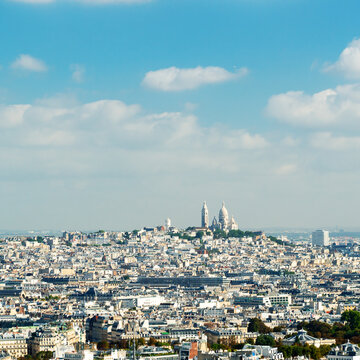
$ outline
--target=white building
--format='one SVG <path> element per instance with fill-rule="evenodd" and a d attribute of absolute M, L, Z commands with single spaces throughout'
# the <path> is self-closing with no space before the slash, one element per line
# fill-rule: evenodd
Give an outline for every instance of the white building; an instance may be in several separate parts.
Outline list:
<path fill-rule="evenodd" d="M 138 307 L 141 308 L 146 308 L 155 306 L 156 307 L 160 305 L 162 303 L 166 301 L 164 297 L 162 296 L 156 295 L 152 296 L 150 295 L 148 296 L 132 296 L 122 297 L 119 299 L 121 302 L 121 307 L 126 308 Z"/>
<path fill-rule="evenodd" d="M 312 244 L 316 246 L 329 246 L 330 244 L 330 242 L 329 231 L 323 230 L 317 230 L 312 233 Z"/>
<path fill-rule="evenodd" d="M 267 296 L 240 296 L 234 297 L 234 305 L 239 305 L 243 307 L 256 307 L 260 306 L 271 307 L 277 305 L 282 305 L 286 306 L 291 305 L 291 295 L 285 294 L 271 294 Z"/>
<path fill-rule="evenodd" d="M 232 215 L 229 226 L 229 230 L 238 230 L 238 226 L 236 222 L 235 221 L 234 217 Z"/>
<path fill-rule="evenodd" d="M 222 230 L 227 230 L 228 228 L 229 223 L 229 219 L 228 212 L 225 206 L 225 204 L 223 201 L 222 206 L 219 212 L 219 223 Z"/>
<path fill-rule="evenodd" d="M 201 227 L 206 228 L 210 227 L 209 226 L 209 218 L 207 205 L 205 201 L 204 201 L 202 210 L 201 215 Z"/>
<path fill-rule="evenodd" d="M 170 230 L 171 224 L 171 219 L 169 218 L 168 217 L 165 221 L 165 228 L 168 232 Z"/>
<path fill-rule="evenodd" d="M 224 201 L 221 208 L 219 212 L 219 216 L 218 221 L 215 216 L 210 227 L 213 231 L 220 229 L 224 231 L 234 230 L 238 230 L 238 226 L 236 222 L 235 221 L 234 217 L 229 218 L 228 210 L 226 209 Z M 204 217 L 206 213 L 206 220 L 208 225 L 208 214 L 206 204 L 205 202 L 204 205 L 202 212 L 202 219 L 203 221 Z M 204 226 L 204 222 L 202 222 L 202 226 Z"/>
<path fill-rule="evenodd" d="M 360 349 L 357 345 L 351 344 L 349 341 L 348 343 L 340 345 L 340 347 L 336 347 L 331 350 L 327 356 L 326 355 L 327 360 L 360 360 Z"/>

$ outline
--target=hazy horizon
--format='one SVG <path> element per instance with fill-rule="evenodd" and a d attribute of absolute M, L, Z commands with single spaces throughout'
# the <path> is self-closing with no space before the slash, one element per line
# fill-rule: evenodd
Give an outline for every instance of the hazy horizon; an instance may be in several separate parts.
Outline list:
<path fill-rule="evenodd" d="M 357 212 L 360 193 L 360 35 L 358 15 L 360 8 L 359 1 L 261 0 L 171 0 L 88 1 L 84 0 L 5 0 L 0 2 L 0 113 L 1 229 L 132 229 L 163 224 L 168 216 L 176 226 L 199 225 L 202 202 L 207 201 L 211 220 L 217 216 L 223 200 L 241 229 L 294 228 L 305 229 L 331 228 L 360 229 Z"/>

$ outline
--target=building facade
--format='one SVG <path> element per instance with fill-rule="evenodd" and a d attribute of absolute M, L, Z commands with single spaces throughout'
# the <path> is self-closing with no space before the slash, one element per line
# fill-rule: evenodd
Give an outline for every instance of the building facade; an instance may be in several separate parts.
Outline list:
<path fill-rule="evenodd" d="M 2 335 L 0 338 L 0 351 L 5 351 L 14 358 L 16 358 L 24 356 L 28 354 L 28 347 L 27 340 L 23 337 L 18 336 L 14 335 Z"/>
<path fill-rule="evenodd" d="M 326 355 L 327 360 L 360 360 L 360 348 L 356 345 L 352 344 L 349 342 L 345 344 L 343 344 L 332 349 L 327 356 Z"/>
<path fill-rule="evenodd" d="M 330 242 L 329 231 L 323 230 L 317 230 L 312 233 L 312 244 L 316 246 L 329 246 L 330 244 Z"/>

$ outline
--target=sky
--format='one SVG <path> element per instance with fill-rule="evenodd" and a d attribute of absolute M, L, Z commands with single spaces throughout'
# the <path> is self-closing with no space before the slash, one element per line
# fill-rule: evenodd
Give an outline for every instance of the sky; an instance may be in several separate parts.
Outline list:
<path fill-rule="evenodd" d="M 241 229 L 292 228 L 329 228 L 360 229 L 358 214 L 360 193 L 360 4 L 357 0 L 5 0 L 0 0 L 0 196 L 0 229 L 101 229 L 126 230 L 163 224 L 167 216 L 178 227 L 199 226 L 202 203 L 206 199 L 211 217 L 217 216 L 223 200 Z"/>

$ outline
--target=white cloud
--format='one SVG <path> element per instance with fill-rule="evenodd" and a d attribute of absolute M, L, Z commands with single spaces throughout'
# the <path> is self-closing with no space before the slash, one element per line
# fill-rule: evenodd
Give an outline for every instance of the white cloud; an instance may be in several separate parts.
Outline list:
<path fill-rule="evenodd" d="M 192 112 L 196 110 L 198 106 L 198 104 L 190 102 L 186 102 L 184 105 L 184 110 L 187 112 Z"/>
<path fill-rule="evenodd" d="M 8 106 L 0 105 L 0 127 L 5 128 L 9 128 L 17 126 L 22 124 L 24 115 L 24 113 L 32 106 L 28 105 L 10 105 Z"/>
<path fill-rule="evenodd" d="M 210 129 L 210 134 L 209 141 L 212 143 L 216 143 L 229 150 L 241 150 L 239 149 L 247 150 L 251 150 L 262 149 L 269 145 L 264 137 L 258 134 L 251 134 L 245 130 L 239 129 L 228 131 L 219 127 L 214 127 Z"/>
<path fill-rule="evenodd" d="M 310 143 L 314 148 L 339 151 L 340 150 L 356 150 L 360 149 L 360 136 L 335 136 L 330 132 L 320 132 L 313 134 L 310 138 Z"/>
<path fill-rule="evenodd" d="M 128 105 L 120 101 L 116 100 L 101 100 L 89 103 L 79 106 L 74 109 L 71 109 L 76 115 L 79 119 L 84 120 L 88 125 L 90 121 L 95 124 L 108 123 L 117 124 L 128 121 L 132 121 L 133 117 L 141 112 L 141 107 L 138 105 Z"/>
<path fill-rule="evenodd" d="M 146 3 L 151 1 L 153 0 L 62 0 L 65 2 L 76 2 L 88 5 L 99 5 L 118 4 L 135 4 Z M 9 0 L 9 1 L 21 3 L 39 5 L 44 4 L 48 4 L 58 2 L 60 2 L 60 0 Z"/>
<path fill-rule="evenodd" d="M 71 101 L 67 98 L 56 97 L 58 98 L 38 101 L 33 105 L 10 105 L 0 107 L 0 126 L 14 129 L 13 135 L 22 146 L 32 146 L 36 145 L 49 146 L 66 146 L 76 144 L 97 144 L 103 146 L 113 146 L 127 148 L 172 151 L 185 148 L 191 152 L 203 148 L 212 153 L 224 154 L 230 152 L 237 153 L 243 151 L 261 150 L 269 144 L 261 134 L 250 134 L 247 130 L 215 127 L 201 127 L 195 115 L 179 112 L 170 112 L 146 114 L 139 105 L 128 105 L 118 100 L 103 100 L 82 104 Z M 4 139 L 5 143 L 7 138 L 3 132 Z"/>
<path fill-rule="evenodd" d="M 171 67 L 154 71 L 151 71 L 146 74 L 143 80 L 143 85 L 150 88 L 163 91 L 179 91 L 195 89 L 203 85 L 220 83 L 236 79 L 244 76 L 248 73 L 248 69 L 242 68 L 235 72 L 234 73 L 230 72 L 223 68 L 213 66 L 205 67 L 197 66 L 199 67 L 182 69 L 175 67 Z"/>
<path fill-rule="evenodd" d="M 24 145 L 37 146 L 64 146 L 74 144 L 75 140 L 75 136 L 71 132 L 67 131 L 60 130 L 46 129 L 30 131 L 27 135 L 23 142 Z"/>
<path fill-rule="evenodd" d="M 45 72 L 47 71 L 47 67 L 45 63 L 42 60 L 38 59 L 26 54 L 22 54 L 11 64 L 12 68 L 20 70 L 30 71 L 37 72 Z"/>
<path fill-rule="evenodd" d="M 9 1 L 16 2 L 30 4 L 48 4 L 53 2 L 56 0 L 11 0 Z"/>
<path fill-rule="evenodd" d="M 278 175 L 284 176 L 292 174 L 297 171 L 297 165 L 295 164 L 285 164 L 275 169 L 275 174 Z"/>
<path fill-rule="evenodd" d="M 46 217 L 48 207 L 55 203 L 60 223 L 66 223 L 63 208 L 68 206 L 70 212 L 69 216 L 79 227 L 79 203 L 86 213 L 83 227 L 102 214 L 105 220 L 110 216 L 114 216 L 113 227 L 121 220 L 120 226 L 130 227 L 136 216 L 137 221 L 158 224 L 165 216 L 172 215 L 175 224 L 192 222 L 197 215 L 197 203 L 209 197 L 214 205 L 223 198 L 232 199 L 235 214 L 241 219 L 242 227 L 251 223 L 245 217 L 251 204 L 262 202 L 264 206 L 255 208 L 261 221 L 274 222 L 280 216 L 287 216 L 292 211 L 291 204 L 300 204 L 295 210 L 300 218 L 313 199 L 323 193 L 324 208 L 313 210 L 321 214 L 328 208 L 327 203 L 329 192 L 343 200 L 343 193 L 339 194 L 339 190 L 348 192 L 343 204 L 358 197 L 353 191 L 358 183 L 360 171 L 358 166 L 359 140 L 356 136 L 350 137 L 351 149 L 347 144 L 349 140 L 335 134 L 314 137 L 315 145 L 304 140 L 296 147 L 284 145 L 298 143 L 292 139 L 283 142 L 284 137 L 280 134 L 277 141 L 271 141 L 261 134 L 238 128 L 232 129 L 222 126 L 204 126 L 193 114 L 186 112 L 149 113 L 138 105 L 132 105 L 116 100 L 103 100 L 81 103 L 66 96 L 59 95 L 54 98 L 38 101 L 30 105 L 2 105 L 0 112 L 0 171 L 2 175 L 2 195 L 10 205 L 20 201 L 30 194 L 29 203 L 25 202 L 24 214 L 18 219 L 37 220 L 28 217 L 35 209 Z M 190 215 L 181 220 L 182 212 L 177 210 L 180 202 L 182 208 L 189 208 Z M 102 211 L 93 212 L 93 203 L 104 206 L 105 215 Z M 344 151 L 334 151 L 324 147 L 334 143 Z M 268 221 L 269 209 L 275 206 L 276 214 Z M 84 189 L 71 188 L 78 183 L 84 183 Z M 9 192 L 5 185 L 6 181 L 14 189 Z M 55 182 L 62 183 L 61 187 L 48 185 Z M 151 203 L 151 209 L 144 207 L 144 202 Z M 282 197 L 290 201 L 279 202 Z M 2 216 L 8 216 L 8 209 Z M 145 212 L 139 215 L 138 209 Z"/>
<path fill-rule="evenodd" d="M 287 136 L 282 140 L 282 144 L 283 144 L 288 147 L 294 147 L 299 145 L 300 144 L 300 140 L 299 138 L 295 138 L 291 136 Z"/>
<path fill-rule="evenodd" d="M 72 72 L 72 78 L 75 82 L 80 83 L 84 81 L 85 73 L 85 67 L 81 65 L 77 64 L 74 64 L 70 66 L 70 68 Z"/>
<path fill-rule="evenodd" d="M 340 55 L 338 60 L 333 64 L 325 66 L 324 71 L 335 71 L 341 73 L 349 79 L 353 79 L 360 80 L 360 39 L 355 39 L 344 49 Z"/>
<path fill-rule="evenodd" d="M 310 95 L 306 94 L 301 91 L 292 91 L 285 93 L 272 96 L 269 100 L 267 105 L 266 112 L 268 115 L 281 121 L 295 125 L 299 125 L 311 127 L 315 127 L 342 124 L 359 124 L 360 120 L 360 84 L 347 85 L 339 86 L 334 89 L 329 89 Z"/>
<path fill-rule="evenodd" d="M 151 1 L 153 0 L 74 0 L 80 3 L 92 5 L 97 5 L 116 4 L 135 4 L 146 3 Z"/>

